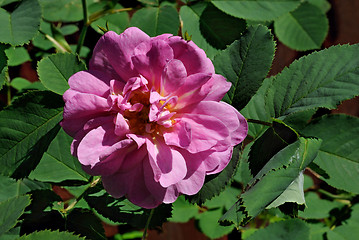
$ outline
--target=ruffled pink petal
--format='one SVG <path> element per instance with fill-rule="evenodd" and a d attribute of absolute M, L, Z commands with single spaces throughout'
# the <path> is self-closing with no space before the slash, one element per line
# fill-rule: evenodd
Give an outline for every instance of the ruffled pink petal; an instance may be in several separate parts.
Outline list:
<path fill-rule="evenodd" d="M 123 137 L 130 132 L 130 129 L 128 124 L 122 114 L 118 113 L 116 118 L 115 127 L 114 133 L 118 136 L 121 137 Z"/>
<path fill-rule="evenodd" d="M 210 59 L 206 55 L 204 51 L 197 46 L 191 41 L 186 41 L 181 38 L 177 36 L 169 37 L 167 41 L 174 52 L 174 58 L 179 60 L 183 63 L 186 68 L 188 75 L 199 73 L 214 74 L 214 68 L 212 63 Z"/>
<path fill-rule="evenodd" d="M 150 163 L 154 173 L 154 179 L 160 183 L 162 187 L 167 187 L 180 181 L 185 177 L 187 172 L 185 159 L 183 157 L 179 152 L 173 149 L 166 145 L 162 139 L 155 139 L 153 144 L 152 140 L 146 139 L 146 144 L 148 152 Z"/>
<path fill-rule="evenodd" d="M 199 73 L 198 74 L 194 74 L 187 77 L 183 85 L 176 90 L 176 91 L 172 94 L 179 97 L 178 98 L 177 104 L 174 109 L 176 111 L 189 105 L 200 102 L 202 100 L 207 96 L 210 90 L 211 89 L 205 88 L 203 88 L 203 84 L 204 86 L 208 80 L 209 81 L 212 75 Z"/>
<path fill-rule="evenodd" d="M 166 96 L 173 92 L 183 85 L 187 76 L 187 72 L 185 68 L 185 67 L 181 61 L 174 59 L 168 62 L 165 67 L 162 74 L 161 83 L 161 92 L 163 96 Z"/>
<path fill-rule="evenodd" d="M 247 134 L 248 125 L 244 117 L 234 108 L 230 105 L 226 103 L 222 102 L 208 101 L 203 101 L 199 103 L 193 108 L 189 107 L 187 109 L 183 109 L 182 112 L 188 112 L 194 114 L 198 114 L 211 116 L 215 117 L 225 124 L 228 129 L 231 136 L 231 146 L 234 146 L 238 144 L 243 141 Z"/>
<path fill-rule="evenodd" d="M 162 202 L 167 203 L 171 203 L 175 201 L 179 195 L 177 188 L 173 185 L 166 187 L 162 187 L 160 183 L 155 181 L 154 178 L 154 174 L 152 170 L 152 168 L 149 161 L 145 160 L 143 163 L 145 183 L 148 190 L 152 193 L 154 197 Z"/>
<path fill-rule="evenodd" d="M 179 150 L 184 157 L 185 157 L 187 166 L 187 173 L 185 178 L 176 184 L 176 186 L 179 192 L 185 194 L 189 195 L 193 195 L 197 193 L 202 187 L 204 183 L 206 172 L 205 166 L 204 165 L 204 161 L 207 155 L 206 153 L 192 154 L 184 150 Z"/>
<path fill-rule="evenodd" d="M 65 103 L 66 103 L 64 108 L 63 119 L 61 125 L 66 132 L 71 136 L 74 137 L 78 131 L 82 129 L 83 125 L 88 121 L 93 118 L 102 116 L 107 115 L 107 110 L 110 109 L 106 99 L 92 94 L 83 93 L 79 93 L 72 95 L 70 99 L 66 94 L 71 91 L 66 91 L 64 95 Z"/>
<path fill-rule="evenodd" d="M 190 145 L 185 149 L 192 153 L 196 153 L 208 150 L 217 145 L 219 141 L 226 139 L 229 135 L 229 131 L 225 124 L 216 118 L 212 116 L 201 115 L 197 114 L 186 114 L 180 119 L 190 125 L 192 137 Z"/>
<path fill-rule="evenodd" d="M 126 80 L 130 78 L 138 75 L 132 64 L 131 57 L 136 46 L 145 41 L 149 41 L 150 37 L 139 29 L 134 27 L 126 29 L 123 33 L 119 35 L 114 32 L 110 31 L 104 34 L 101 38 L 96 45 L 89 65 L 91 70 L 96 70 L 100 71 L 105 72 L 114 79 L 121 81 L 125 84 Z"/>
<path fill-rule="evenodd" d="M 227 81 L 226 80 L 222 75 L 214 74 L 210 80 L 206 83 L 205 87 L 211 90 L 209 92 L 203 100 L 206 101 L 219 101 L 223 98 L 230 88 L 231 87 L 231 83 Z"/>
<path fill-rule="evenodd" d="M 143 42 L 136 47 L 133 54 L 132 59 L 135 69 L 149 81 L 149 89 L 153 88 L 155 89 L 159 89 L 161 80 L 161 76 L 165 65 L 171 60 L 173 59 L 173 51 L 169 45 L 165 41 L 161 40 L 153 40 L 151 41 L 147 41 Z"/>
<path fill-rule="evenodd" d="M 172 128 L 163 134 L 164 139 L 166 144 L 169 145 L 176 146 L 182 148 L 187 148 L 190 144 L 192 139 L 191 130 L 191 125 L 185 122 L 180 122 L 176 124 L 172 127 Z"/>
<path fill-rule="evenodd" d="M 104 73 L 103 72 L 95 71 L 81 71 L 76 73 L 70 77 L 68 82 L 72 91 L 76 91 L 82 93 L 87 93 L 92 94 L 106 98 L 109 94 L 110 86 L 110 82 L 111 78 Z"/>
<path fill-rule="evenodd" d="M 211 174 L 215 174 L 221 172 L 228 164 L 231 159 L 233 149 L 234 148 L 230 147 L 226 150 L 221 152 L 219 151 L 215 151 L 208 156 L 203 163 L 205 167 L 207 176 L 208 175 Z"/>

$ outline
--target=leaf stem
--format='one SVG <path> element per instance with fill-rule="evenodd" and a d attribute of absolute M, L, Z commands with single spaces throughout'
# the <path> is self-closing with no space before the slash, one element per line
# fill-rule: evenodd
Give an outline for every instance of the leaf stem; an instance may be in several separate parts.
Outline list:
<path fill-rule="evenodd" d="M 153 215 L 155 209 L 153 209 L 155 208 L 151 209 L 150 214 L 147 220 L 144 231 L 142 238 L 142 240 L 145 240 L 147 237 L 147 231 L 149 227 L 149 225 Z"/>
<path fill-rule="evenodd" d="M 84 16 L 83 21 L 83 26 L 80 35 L 78 43 L 76 48 L 76 52 L 79 56 L 80 54 L 81 48 L 82 48 L 87 31 L 89 24 L 88 18 L 87 7 L 86 0 L 82 0 L 83 16 Z"/>
<path fill-rule="evenodd" d="M 9 70 L 5 71 L 6 84 L 7 90 L 7 105 L 9 106 L 11 103 L 12 96 L 11 95 L 11 90 L 10 77 L 8 71 Z"/>
<path fill-rule="evenodd" d="M 106 9 L 96 12 L 91 15 L 90 15 L 89 19 L 88 24 L 89 25 L 98 19 L 108 14 L 112 14 L 117 13 L 129 11 L 133 10 L 133 8 L 123 8 L 121 9 Z"/>
<path fill-rule="evenodd" d="M 251 119 L 247 119 L 246 118 L 247 122 L 252 123 L 259 124 L 267 126 L 272 126 L 272 123 L 267 122 L 259 120 Z"/>

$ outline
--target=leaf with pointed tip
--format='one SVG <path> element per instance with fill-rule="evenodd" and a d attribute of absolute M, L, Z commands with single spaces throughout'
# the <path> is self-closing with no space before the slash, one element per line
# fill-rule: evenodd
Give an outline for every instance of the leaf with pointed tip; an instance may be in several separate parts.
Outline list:
<path fill-rule="evenodd" d="M 23 0 L 19 6 L 10 14 L 4 9 L 0 8 L 0 20 L 1 24 L 0 33 L 0 42 L 10 44 L 14 46 L 22 45 L 29 42 L 36 34 L 38 30 L 40 25 L 41 15 L 41 9 L 40 5 L 37 0 Z"/>
<path fill-rule="evenodd" d="M 11 229 L 17 223 L 17 219 L 22 215 L 25 209 L 30 203 L 30 198 L 27 194 L 23 196 L 19 196 L 7 199 L 7 200 L 0 202 L 0 236 L 4 233 Z"/>
<path fill-rule="evenodd" d="M 48 89 L 52 91 L 61 95 L 69 88 L 68 79 L 75 73 L 86 69 L 85 64 L 80 60 L 78 56 L 68 53 L 56 53 L 58 54 L 51 55 L 43 59 L 38 63 L 38 67 L 37 69 L 41 83 Z"/>
<path fill-rule="evenodd" d="M 271 121 L 271 117 L 279 117 L 283 118 L 291 114 L 321 107 L 331 109 L 335 109 L 340 102 L 354 97 L 359 94 L 359 81 L 357 81 L 359 74 L 359 59 L 357 56 L 359 53 L 359 44 L 352 45 L 334 46 L 324 50 L 310 54 L 295 61 L 287 68 L 274 77 L 266 79 L 247 105 L 241 112 L 245 117 L 265 121 Z M 263 129 L 260 127 L 254 127 L 251 123 L 249 129 L 249 134 L 258 136 Z"/>
<path fill-rule="evenodd" d="M 267 27 L 260 25 L 255 26 L 250 26 L 245 34 L 238 40 L 232 44 L 225 50 L 217 54 L 214 58 L 213 62 L 217 73 L 222 75 L 233 84 L 223 100 L 240 110 L 245 106 L 261 85 L 268 72 L 273 61 L 275 46 L 272 35 Z"/>
<path fill-rule="evenodd" d="M 249 189 L 242 194 L 239 201 L 236 202 L 229 211 L 227 211 L 220 221 L 228 222 L 232 222 L 238 225 L 246 224 L 247 221 L 255 217 L 286 190 L 291 183 L 296 179 L 309 163 L 313 161 L 317 154 L 321 143 L 321 141 L 316 139 L 311 139 L 299 138 L 299 140 L 291 144 L 280 151 L 275 155 L 273 157 L 252 180 L 249 185 Z"/>
<path fill-rule="evenodd" d="M 40 160 L 52 140 L 60 129 L 58 124 L 62 118 L 63 102 L 61 96 L 47 91 L 34 91 L 26 94 L 15 101 L 13 105 L 0 112 L 0 172 L 4 175 L 15 175 L 20 178 L 26 176 L 36 165 Z M 20 169 L 16 172 L 19 167 Z"/>
<path fill-rule="evenodd" d="M 301 131 L 301 133 L 307 136 L 314 136 L 323 139 L 323 143 L 321 147 L 318 155 L 314 162 L 315 163 L 328 174 L 329 178 L 322 179 L 334 187 L 358 194 L 359 192 L 359 187 L 357 183 L 359 182 L 359 118 L 343 115 L 330 115 L 314 121 Z"/>
<path fill-rule="evenodd" d="M 274 21 L 274 27 L 276 35 L 280 41 L 289 47 L 296 50 L 303 51 L 309 50 L 316 49 L 320 48 L 325 39 L 326 35 L 328 34 L 329 26 L 328 20 L 326 16 L 318 7 L 308 3 L 303 3 L 295 10 L 280 17 Z"/>
<path fill-rule="evenodd" d="M 55 240 L 65 240 L 63 239 L 70 240 L 85 240 L 85 238 L 77 236 L 72 233 L 68 232 L 52 231 L 48 230 L 44 230 L 44 231 L 35 232 L 28 235 L 24 235 L 19 238 L 18 240 L 50 240 L 48 239 Z"/>

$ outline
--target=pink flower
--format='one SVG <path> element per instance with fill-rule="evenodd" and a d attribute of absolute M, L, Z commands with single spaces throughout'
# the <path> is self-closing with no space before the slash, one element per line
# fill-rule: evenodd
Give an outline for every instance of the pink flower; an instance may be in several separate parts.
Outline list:
<path fill-rule="evenodd" d="M 191 41 L 187 42 L 179 37 L 166 34 L 151 38 L 138 28 L 129 28 L 120 35 L 108 31 L 99 41 L 95 47 L 88 71 L 80 71 L 69 78 L 70 89 L 64 93 L 65 105 L 62 126 L 66 132 L 74 138 L 72 145 L 72 154 L 78 158 L 86 172 L 92 175 L 101 175 L 104 188 L 115 198 L 126 196 L 132 203 L 147 208 L 153 208 L 162 203 L 173 203 L 180 194 L 194 195 L 203 187 L 205 175 L 218 173 L 223 170 L 230 160 L 233 148 L 245 138 L 247 133 L 247 124 L 243 116 L 231 106 L 220 101 L 231 85 L 223 76 L 215 74 L 213 64 L 206 56 L 204 51 L 199 48 Z"/>

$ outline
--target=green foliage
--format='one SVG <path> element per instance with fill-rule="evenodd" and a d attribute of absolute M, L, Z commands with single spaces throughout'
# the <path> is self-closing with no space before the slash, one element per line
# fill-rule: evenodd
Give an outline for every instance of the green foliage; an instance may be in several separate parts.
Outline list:
<path fill-rule="evenodd" d="M 357 79 L 359 72 L 359 60 L 356 56 L 356 53 L 359 49 L 359 45 L 345 45 L 343 46 L 335 46 L 306 56 L 292 63 L 289 67 L 284 69 L 281 73 L 271 78 L 267 78 L 257 92 L 246 106 L 241 112 L 245 117 L 265 121 L 270 121 L 272 117 L 282 117 L 294 113 L 322 107 L 330 109 L 334 109 L 342 101 L 358 95 L 359 85 Z M 249 134 L 253 136 L 258 136 L 264 127 L 256 127 L 250 126 Z"/>
<path fill-rule="evenodd" d="M 72 138 L 69 136 L 61 129 L 53 140 L 44 154 L 38 165 L 35 169 L 29 176 L 29 178 L 34 179 L 41 181 L 48 182 L 59 183 L 70 180 L 75 180 L 87 182 L 90 176 L 83 171 L 79 162 L 75 157 L 71 155 L 70 150 L 70 146 L 72 142 Z"/>
<path fill-rule="evenodd" d="M 359 225 L 359 205 L 356 205 L 352 207 L 351 217 L 342 225 L 337 227 L 332 231 L 329 231 L 327 237 L 328 235 L 328 240 L 349 240 L 353 238 L 353 236 L 357 236 L 358 233 L 359 235 L 358 223 Z"/>
<path fill-rule="evenodd" d="M 6 48 L 5 52 L 8 58 L 8 66 L 16 66 L 21 64 L 27 61 L 31 60 L 31 59 L 27 51 L 24 47 L 11 47 L 7 49 Z"/>
<path fill-rule="evenodd" d="M 131 25 L 141 28 L 146 33 L 151 36 L 156 36 L 165 33 L 170 33 L 174 35 L 177 35 L 180 23 L 177 10 L 172 6 L 163 4 L 158 7 L 151 7 L 143 8 L 137 11 L 133 16 L 131 20 Z"/>
<path fill-rule="evenodd" d="M 18 239 L 21 240 L 49 240 L 47 239 L 56 240 L 65 240 L 63 239 L 70 240 L 83 240 L 86 238 L 77 236 L 72 233 L 68 232 L 52 231 L 48 230 L 44 230 L 44 231 L 35 232 L 28 235 L 25 235 Z"/>
<path fill-rule="evenodd" d="M 23 196 L 19 196 L 7 199 L 8 200 L 2 201 L 0 203 L 0 236 L 4 233 L 11 229 L 17 223 L 17 219 L 21 216 L 25 209 L 30 203 L 30 198 L 27 194 Z"/>
<path fill-rule="evenodd" d="M 207 3 L 201 2 L 190 6 L 182 6 L 179 13 L 183 24 L 182 29 L 182 33 L 185 37 L 185 32 L 190 36 L 192 41 L 198 46 L 206 52 L 207 56 L 211 59 L 218 53 L 218 49 L 214 48 L 203 36 L 200 29 L 200 18 L 203 12 L 207 8 Z"/>
<path fill-rule="evenodd" d="M 233 229 L 233 226 L 222 226 L 218 224 L 218 220 L 223 214 L 223 210 L 222 208 L 218 208 L 216 209 L 211 209 L 204 212 L 199 215 L 198 218 L 199 222 L 198 223 L 199 229 L 207 236 L 212 239 L 219 238 L 225 235 L 230 233 Z"/>
<path fill-rule="evenodd" d="M 296 240 L 309 240 L 310 238 L 309 234 L 310 230 L 306 223 L 298 219 L 292 219 L 288 220 L 282 221 L 276 223 L 270 224 L 267 228 L 257 230 L 254 234 L 247 238 L 247 240 L 253 240 L 272 239 L 285 240 L 289 239 Z"/>
<path fill-rule="evenodd" d="M 293 10 L 299 6 L 300 2 L 299 0 L 212 0 L 212 2 L 215 6 L 228 14 L 232 15 L 239 18 L 250 19 L 248 20 L 264 21 L 273 20 L 282 15 Z"/>
<path fill-rule="evenodd" d="M 195 217 L 199 214 L 199 207 L 196 205 L 194 205 L 185 200 L 184 196 L 181 196 L 173 203 L 173 207 L 172 216 L 169 220 L 171 222 L 179 222 L 184 223 Z"/>
<path fill-rule="evenodd" d="M 48 57 L 41 60 L 38 64 L 38 72 L 40 80 L 46 88 L 54 92 L 62 95 L 69 87 L 67 82 L 70 76 L 79 71 L 87 69 L 84 64 L 76 55 L 67 53 L 59 53 L 57 54 L 48 56 Z"/>
<path fill-rule="evenodd" d="M 129 16 L 127 12 L 121 12 L 111 13 L 109 14 L 101 17 L 91 23 L 91 27 L 96 31 L 101 34 L 103 34 L 103 32 L 99 27 L 107 28 L 105 27 L 108 26 L 109 30 L 114 31 L 118 33 L 123 32 L 129 25 Z M 101 2 L 96 2 L 90 5 L 89 8 L 89 13 L 95 15 L 99 12 L 100 12 L 105 8 L 106 10 L 107 6 L 107 2 L 99 1 Z M 124 8 L 119 4 L 116 4 L 113 8 L 113 12 L 114 11 Z"/>
<path fill-rule="evenodd" d="M 308 3 L 304 3 L 292 12 L 286 14 L 280 17 L 274 21 L 275 32 L 278 39 L 286 45 L 293 49 L 303 51 L 320 48 L 325 38 L 328 33 L 329 25 L 328 20 L 325 15 L 318 7 Z"/>
<path fill-rule="evenodd" d="M 215 7 L 209 3 L 202 13 L 200 17 L 200 27 L 201 33 L 206 40 L 210 44 L 214 47 L 218 49 L 225 49 L 229 45 L 235 40 L 239 39 L 246 28 L 246 23 L 244 20 L 236 18 L 226 14 Z"/>
<path fill-rule="evenodd" d="M 65 22 L 70 22 L 79 21 L 83 19 L 83 14 L 81 1 L 73 0 L 39 0 L 41 6 L 43 10 L 43 18 L 49 21 L 53 21 L 54 22 L 58 21 Z M 89 4 L 90 3 L 94 1 L 92 0 L 87 0 L 88 6 Z"/>
<path fill-rule="evenodd" d="M 359 132 L 359 119 L 355 117 L 351 117 L 346 115 L 332 115 L 315 120 L 300 132 L 305 135 L 318 137 L 324 140 L 317 157 L 314 162 L 329 175 L 329 179 L 323 179 L 329 184 L 339 189 L 341 189 L 358 194 L 359 192 L 359 187 L 357 183 L 359 180 L 359 155 L 358 138 L 353 136 L 358 136 Z"/>
<path fill-rule="evenodd" d="M 5 50 L 6 48 L 4 44 L 0 44 L 0 90 L 1 90 L 6 80 L 6 76 L 5 73 L 7 72 L 8 66 L 7 68 L 7 63 L 8 59 L 5 53 Z"/>
<path fill-rule="evenodd" d="M 13 105 L 0 112 L 0 147 L 0 173 L 7 175 L 12 175 L 21 165 L 20 172 L 24 171 L 28 174 L 36 165 L 59 129 L 57 126 L 62 117 L 63 102 L 61 97 L 49 92 L 31 92 L 16 100 Z"/>
<path fill-rule="evenodd" d="M 259 25 L 254 26 L 250 26 L 245 34 L 238 40 L 233 43 L 225 50 L 216 55 L 213 62 L 217 73 L 222 75 L 233 84 L 224 99 L 229 103 L 238 109 L 242 109 L 256 92 L 269 71 L 274 55 L 275 44 L 273 40 L 273 37 L 270 32 L 266 27 Z"/>
<path fill-rule="evenodd" d="M 2 25 L 0 29 L 0 42 L 10 44 L 14 46 L 21 45 L 27 43 L 34 37 L 37 32 L 39 28 L 41 16 L 41 8 L 37 0 L 23 0 L 19 6 L 10 14 L 5 10 L 0 7 L 0 21 Z"/>
<path fill-rule="evenodd" d="M 271 158 L 271 159 L 252 180 L 248 189 L 241 195 L 240 200 L 235 203 L 232 207 L 221 219 L 221 221 L 232 222 L 238 225 L 246 224 L 248 220 L 256 216 L 287 189 L 290 184 L 295 180 L 308 164 L 312 162 L 316 156 L 321 143 L 321 141 L 316 139 L 311 139 L 299 138 L 299 140 L 286 147 Z M 258 196 L 262 197 L 258 201 Z"/>

